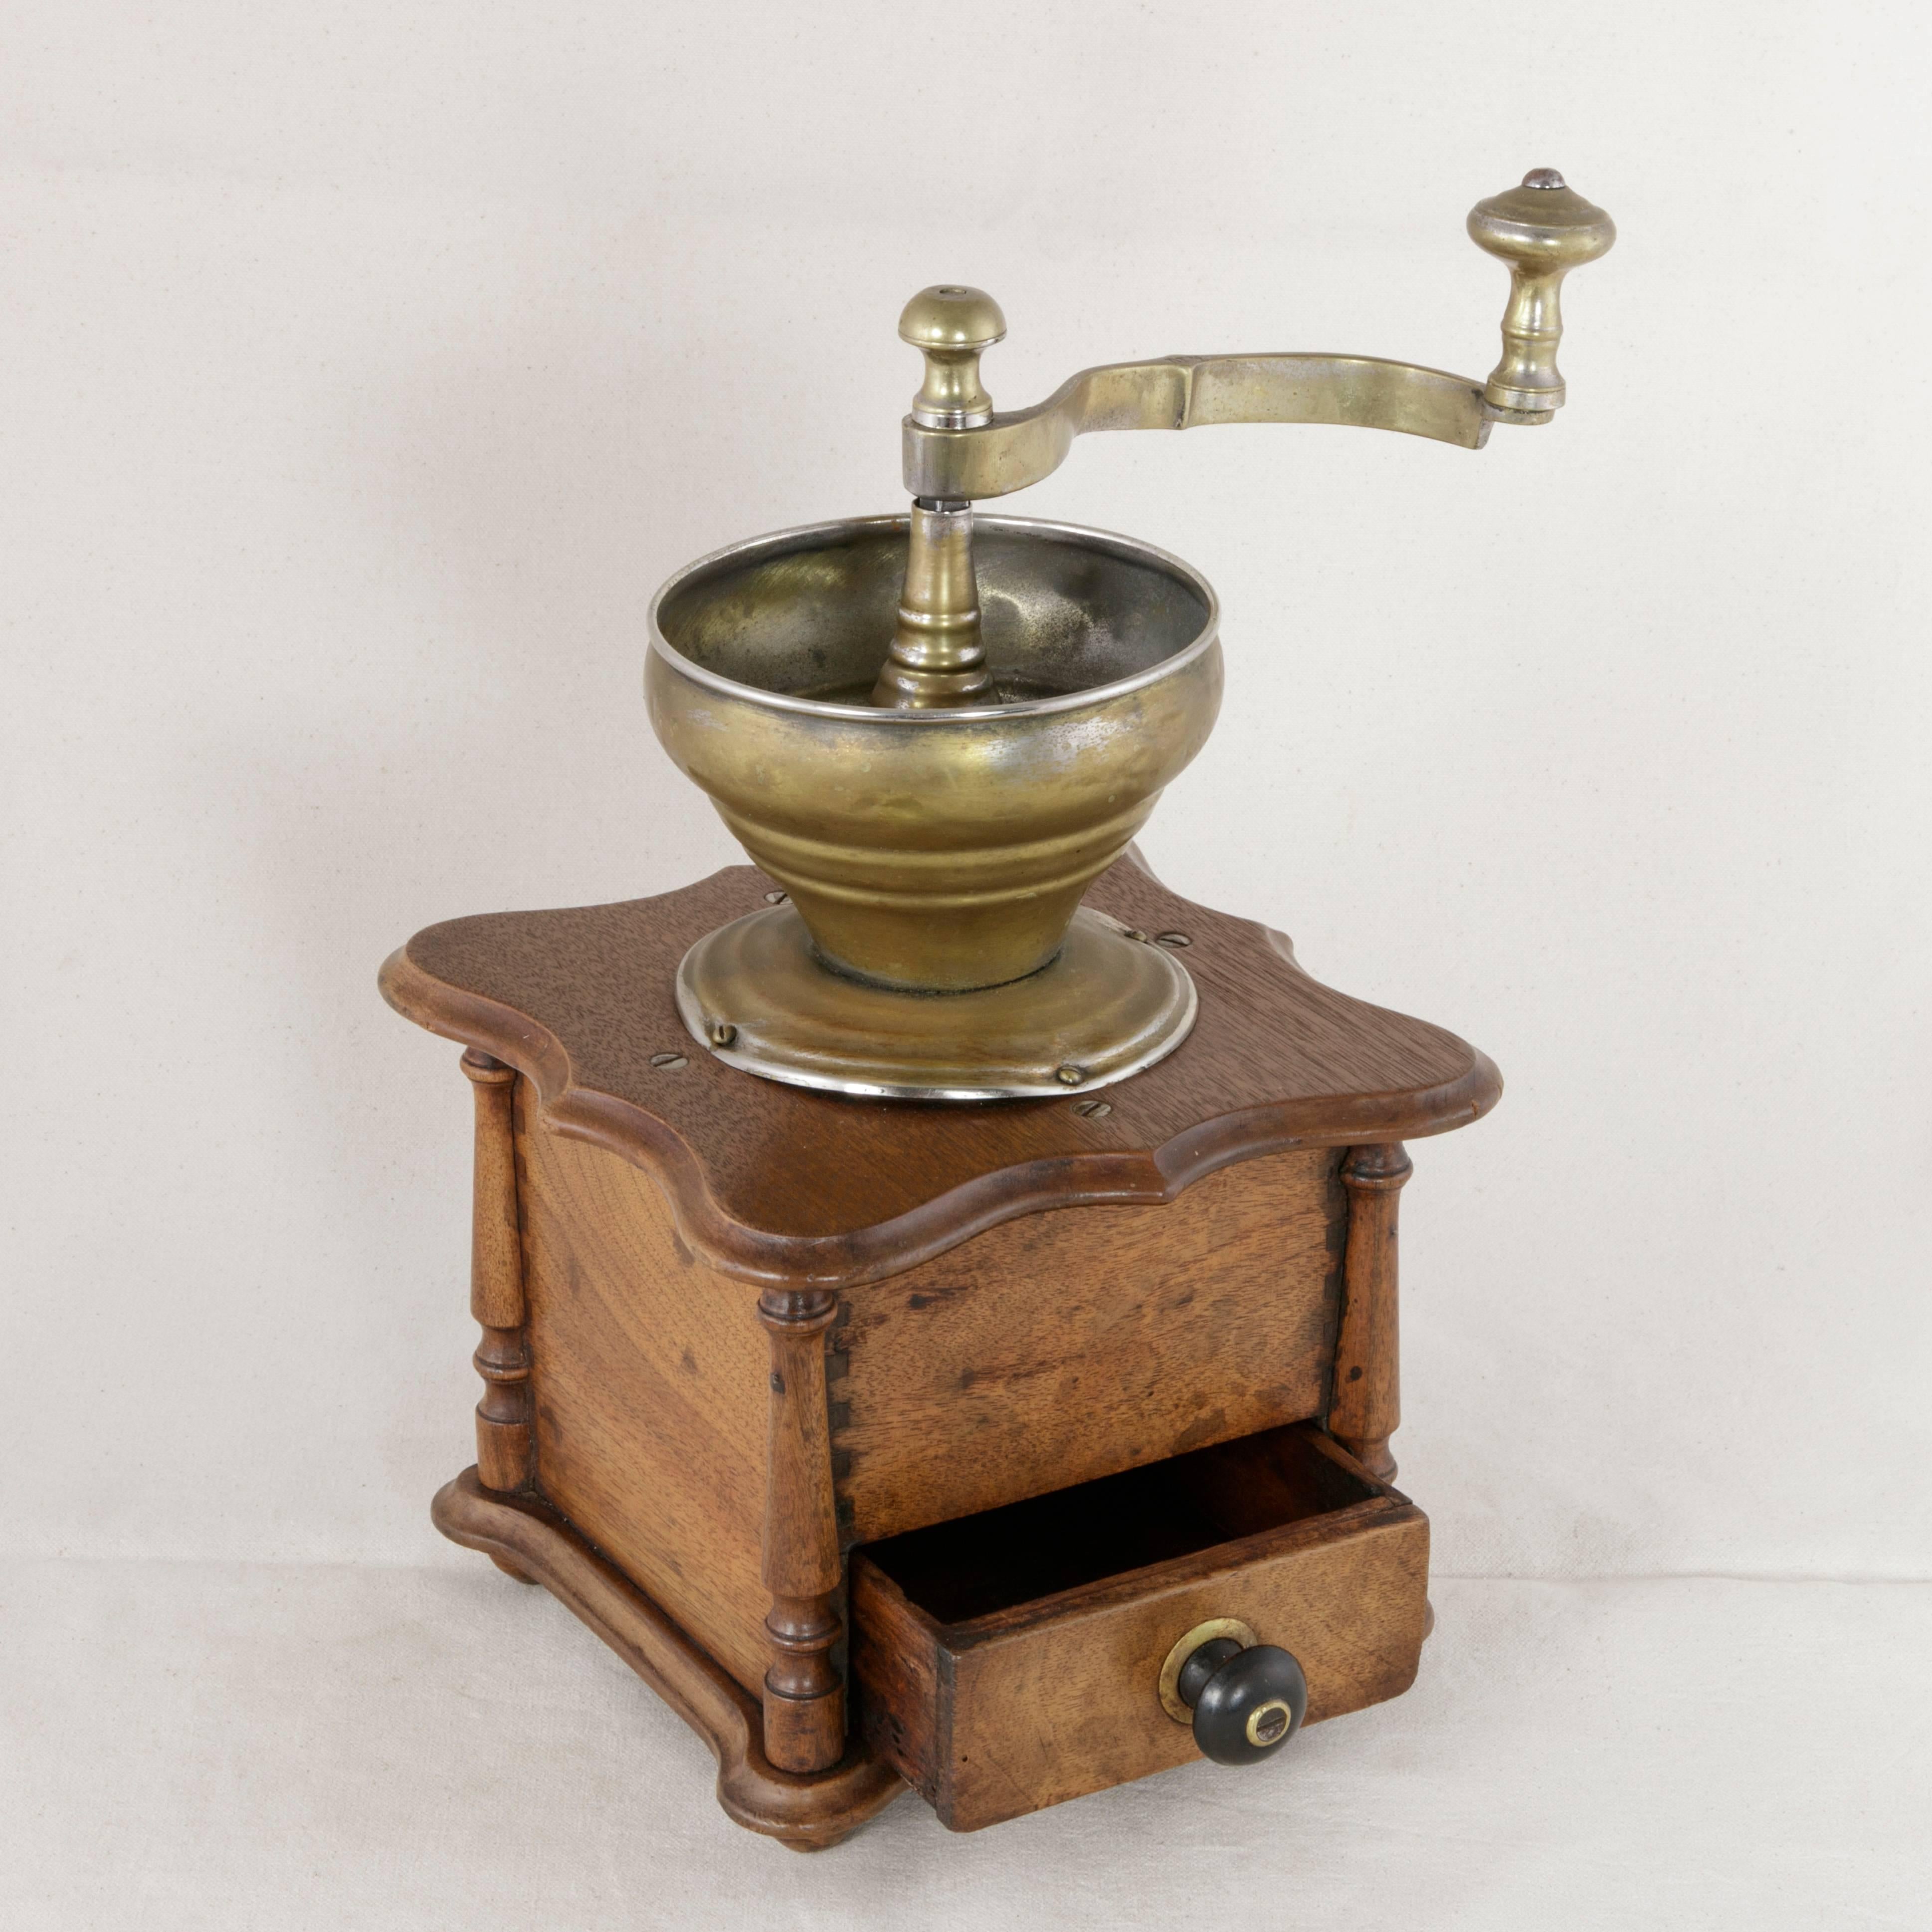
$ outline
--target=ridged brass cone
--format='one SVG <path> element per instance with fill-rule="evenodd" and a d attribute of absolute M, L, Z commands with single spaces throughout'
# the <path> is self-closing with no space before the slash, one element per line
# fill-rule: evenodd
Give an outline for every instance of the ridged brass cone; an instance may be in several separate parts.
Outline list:
<path fill-rule="evenodd" d="M 890 710 L 868 701 L 893 632 L 905 556 L 907 519 L 884 517 L 825 524 L 758 539 L 698 562 L 670 580 L 654 603 L 646 689 L 654 728 L 676 764 L 708 794 L 754 860 L 785 888 L 810 937 L 813 974 L 916 1007 L 922 1046 L 890 1079 L 892 1028 L 850 1004 L 850 1078 L 838 1077 L 838 1048 L 814 1034 L 809 1068 L 752 1046 L 783 1030 L 740 1017 L 786 998 L 773 958 L 737 944 L 730 970 L 720 950 L 682 982 L 704 990 L 687 1022 L 711 1046 L 724 1028 L 740 1030 L 725 1056 L 773 1078 L 862 1092 L 964 1099 L 1033 1090 L 1012 1078 L 1013 1066 L 1036 1054 L 1046 1013 L 1066 1010 L 1063 949 L 1080 896 L 1134 838 L 1163 788 L 1200 750 L 1218 711 L 1222 674 L 1213 591 L 1184 563 L 1122 537 L 1021 519 L 980 518 L 976 553 L 986 648 L 998 704 L 968 709 Z M 1116 1048 L 1137 1041 L 1115 1078 L 1178 1043 L 1192 1016 L 1174 998 L 1178 964 L 1102 926 L 1093 944 L 1142 956 L 1108 982 L 1139 988 L 1108 1021 Z M 948 1067 L 988 1066 L 984 1085 L 934 1084 L 933 1042 Z M 793 1003 L 824 1015 L 823 985 L 792 977 Z M 985 1002 L 942 997 L 1010 987 L 996 1018 Z M 1083 1048 L 1096 1065 L 1120 1059 L 1094 1036 Z"/>

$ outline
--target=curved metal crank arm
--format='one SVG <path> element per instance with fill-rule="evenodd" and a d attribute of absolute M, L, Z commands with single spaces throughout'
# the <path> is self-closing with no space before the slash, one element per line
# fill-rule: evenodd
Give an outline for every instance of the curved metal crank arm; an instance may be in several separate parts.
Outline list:
<path fill-rule="evenodd" d="M 990 296 L 963 286 L 928 288 L 906 306 L 899 333 L 926 356 L 926 380 L 904 424 L 903 467 L 908 491 L 930 503 L 957 503 L 1009 494 L 1044 478 L 1064 461 L 1076 435 L 1104 430 L 1186 428 L 1221 422 L 1323 423 L 1399 430 L 1474 449 L 1484 446 L 1491 422 L 1546 423 L 1565 397 L 1555 358 L 1562 332 L 1558 291 L 1565 273 L 1607 252 L 1616 232 L 1607 215 L 1569 189 L 1554 170 L 1536 170 L 1518 188 L 1479 203 L 1467 220 L 1471 238 L 1510 267 L 1512 290 L 1502 323 L 1504 356 L 1486 382 L 1403 363 L 1354 356 L 1304 354 L 1175 357 L 1087 369 L 1033 408 L 996 415 L 980 379 L 979 357 L 1005 335 L 1005 319 Z"/>
<path fill-rule="evenodd" d="M 974 428 L 930 427 L 910 416 L 903 423 L 904 483 L 910 494 L 928 500 L 976 500 L 1007 494 L 1043 479 L 1064 462 L 1076 436 L 1100 431 L 1186 429 L 1220 423 L 1318 423 L 1398 430 L 1477 449 L 1486 440 L 1490 424 L 1481 382 L 1438 370 L 1374 358 L 1327 354 L 1180 356 L 1093 368 L 1076 374 L 1044 401 L 1028 410 L 997 414 Z"/>

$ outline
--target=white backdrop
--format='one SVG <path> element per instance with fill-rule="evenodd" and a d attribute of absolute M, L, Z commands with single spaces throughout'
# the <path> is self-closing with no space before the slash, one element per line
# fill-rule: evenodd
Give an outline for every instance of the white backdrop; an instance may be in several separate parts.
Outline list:
<path fill-rule="evenodd" d="M 1275 428 L 1089 441 L 1025 507 L 1130 531 L 1186 555 L 1222 591 L 1231 663 L 1224 722 L 1144 841 L 1170 884 L 1289 929 L 1318 976 L 1458 1029 L 1498 1058 L 1510 1088 L 1489 1122 L 1418 1152 L 1408 1225 L 1404 1462 L 1450 1571 L 1926 1574 L 1926 604 L 1922 170 L 1900 148 L 1922 84 L 1871 11 L 1620 7 L 1521 57 L 1515 10 L 975 10 L 964 44 L 916 9 L 590 8 L 548 22 L 518 8 L 232 7 L 170 28 L 139 8 L 46 10 L 13 43 L 4 245 L 10 705 L 13 1330 L 30 1466 L 8 1534 L 38 1551 L 422 1561 L 426 1491 L 464 1457 L 471 1385 L 463 1283 L 466 1092 L 449 1051 L 388 1016 L 371 983 L 382 954 L 434 918 L 668 890 L 734 856 L 707 807 L 656 749 L 638 698 L 644 603 L 672 568 L 740 535 L 896 502 L 896 424 L 919 366 L 893 332 L 904 296 L 946 277 L 990 286 L 1010 315 L 988 386 L 1016 404 L 1088 361 L 1216 347 L 1340 347 L 1486 371 L 1505 278 L 1461 232 L 1466 205 L 1549 161 L 1618 217 L 1618 248 L 1570 284 L 1565 414 L 1475 456 L 1400 437 Z"/>
<path fill-rule="evenodd" d="M 636 896 L 730 862 L 735 848 L 650 739 L 638 689 L 648 596 L 688 557 L 746 534 L 897 502 L 897 426 L 919 367 L 893 332 L 905 296 L 944 278 L 992 290 L 1012 325 L 985 370 L 998 401 L 1029 402 L 1084 363 L 1180 350 L 1342 348 L 1486 373 L 1506 278 L 1462 234 L 1468 206 L 1549 164 L 1617 218 L 1620 242 L 1567 291 L 1568 410 L 1476 455 L 1403 438 L 1311 428 L 1092 439 L 1016 507 L 1132 532 L 1202 567 L 1224 600 L 1229 697 L 1214 741 L 1160 806 L 1143 844 L 1169 884 L 1289 930 L 1318 977 L 1457 1030 L 1499 1060 L 1509 1088 L 1491 1119 L 1415 1153 L 1406 1202 L 1403 1480 L 1430 1512 L 1445 1576 L 1932 1576 L 1927 1466 L 1928 449 L 1925 27 L 1910 4 L 1269 5 L 462 4 L 21 5 L 8 8 L 0 182 L 0 474 L 6 565 L 7 1330 L 16 1454 L 4 1541 L 24 1556 L 465 1565 L 427 1524 L 428 1496 L 470 1456 L 465 1270 L 469 1094 L 454 1055 L 380 1004 L 375 968 L 413 929 L 458 913 Z"/>

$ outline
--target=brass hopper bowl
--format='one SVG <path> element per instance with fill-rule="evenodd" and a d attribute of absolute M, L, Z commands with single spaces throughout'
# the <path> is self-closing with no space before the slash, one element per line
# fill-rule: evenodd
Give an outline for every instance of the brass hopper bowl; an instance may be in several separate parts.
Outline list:
<path fill-rule="evenodd" d="M 1082 433 L 1269 422 L 1378 428 L 1480 450 L 1495 425 L 1546 424 L 1567 399 L 1557 364 L 1562 280 L 1612 245 L 1614 225 L 1552 170 L 1540 169 L 1470 212 L 1469 236 L 1511 272 L 1501 360 L 1484 382 L 1377 357 L 1297 352 L 1167 358 L 1085 369 L 1032 407 L 997 412 L 980 380 L 980 356 L 1004 337 L 1005 319 L 989 296 L 962 285 L 928 288 L 906 306 L 898 332 L 925 357 L 925 378 L 902 428 L 908 514 L 829 523 L 762 538 L 707 556 L 674 577 L 652 604 L 646 694 L 659 739 L 782 892 L 772 905 L 709 934 L 682 962 L 676 993 L 686 1028 L 728 1064 L 778 1080 L 865 1096 L 974 1101 L 1076 1093 L 1129 1077 L 1178 1046 L 1194 1020 L 1197 996 L 1183 965 L 1160 942 L 1078 907 L 1085 887 L 1125 850 L 1164 788 L 1198 752 L 1217 714 L 1222 678 L 1214 593 L 1190 566 L 1134 540 L 1065 525 L 976 515 L 975 502 L 1016 492 L 1053 472 Z"/>
<path fill-rule="evenodd" d="M 670 580 L 653 603 L 646 691 L 654 728 L 674 760 L 711 798 L 735 836 L 788 897 L 700 940 L 680 969 L 677 999 L 687 1027 L 728 1063 L 791 1083 L 890 1097 L 970 1100 L 1068 1094 L 1126 1078 L 1179 1045 L 1193 1021 L 1195 988 L 1171 951 L 1078 904 L 1088 884 L 1125 850 L 1165 786 L 1194 758 L 1215 721 L 1222 687 L 1216 599 L 1204 579 L 1173 556 L 1119 536 L 1035 520 L 981 519 L 974 545 L 988 688 L 972 707 L 880 708 L 871 698 L 892 640 L 907 566 L 910 518 L 883 516 L 821 524 L 754 540 L 699 561 Z"/>

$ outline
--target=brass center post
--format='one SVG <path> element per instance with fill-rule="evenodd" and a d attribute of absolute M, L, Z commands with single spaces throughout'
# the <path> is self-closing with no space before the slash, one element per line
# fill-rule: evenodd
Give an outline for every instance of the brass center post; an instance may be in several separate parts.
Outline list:
<path fill-rule="evenodd" d="M 986 701 L 992 687 L 984 650 L 972 547 L 974 518 L 970 502 L 914 499 L 910 512 L 906 570 L 891 650 L 872 694 L 874 704 L 896 708 L 933 708 Z"/>
<path fill-rule="evenodd" d="M 910 514 L 906 571 L 892 646 L 873 692 L 873 702 L 884 708 L 919 709 L 963 706 L 991 701 L 992 683 L 986 660 L 972 550 L 973 512 L 970 500 L 914 496 Z M 912 406 L 912 420 L 928 428 L 954 430 L 982 428 L 993 422 L 992 404 L 980 377 L 979 357 L 1006 334 L 1006 321 L 997 304 L 982 291 L 960 285 L 942 285 L 923 290 L 908 304 L 900 318 L 899 335 L 925 356 L 925 376 Z"/>

